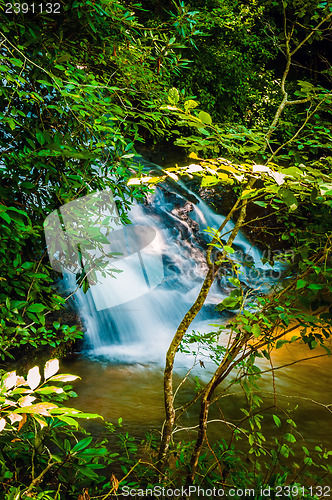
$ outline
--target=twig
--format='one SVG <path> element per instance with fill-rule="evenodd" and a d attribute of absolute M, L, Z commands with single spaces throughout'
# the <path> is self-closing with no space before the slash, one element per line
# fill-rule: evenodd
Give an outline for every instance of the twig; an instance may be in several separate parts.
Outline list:
<path fill-rule="evenodd" d="M 196 361 L 198 354 L 198 352 L 195 357 L 195 360 L 193 365 L 187 372 L 185 376 L 181 381 L 177 388 L 176 389 L 174 393 L 173 400 L 174 401 L 178 392 L 180 388 L 185 382 L 193 369 L 198 364 Z M 175 410 L 176 412 L 176 409 Z"/>
<path fill-rule="evenodd" d="M 31 482 L 28 488 L 28 489 L 23 492 L 23 495 L 28 495 L 35 486 L 39 484 L 49 469 L 55 465 L 55 462 L 52 461 L 52 458 L 50 458 L 47 465 L 43 471 Z"/>
<path fill-rule="evenodd" d="M 273 389 L 274 401 L 274 406 L 277 407 L 277 401 L 276 388 L 275 377 L 275 373 L 273 364 L 272 359 L 270 354 L 269 358 L 270 366 L 271 366 L 272 378 Z"/>
<path fill-rule="evenodd" d="M 117 486 L 123 482 L 136 467 L 141 461 L 140 458 L 138 461 L 129 471 L 117 484 Z M 101 498 L 101 500 L 107 500 L 108 497 L 109 499 L 109 495 L 111 495 L 115 489 L 116 488 L 115 484 L 112 488 L 105 496 L 101 497 Z M 95 498 L 100 498 L 100 497 L 92 497 Z"/>

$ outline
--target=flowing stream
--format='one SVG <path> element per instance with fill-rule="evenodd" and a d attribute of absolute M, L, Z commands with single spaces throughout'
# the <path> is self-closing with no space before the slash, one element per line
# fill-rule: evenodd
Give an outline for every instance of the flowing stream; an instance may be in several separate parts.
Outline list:
<path fill-rule="evenodd" d="M 160 428 L 163 420 L 163 396 L 162 387 L 163 365 L 168 344 L 179 323 L 196 298 L 206 272 L 205 252 L 211 237 L 209 228 L 218 228 L 225 218 L 213 212 L 199 197 L 196 203 L 189 202 L 181 195 L 159 187 L 145 205 L 135 205 L 130 214 L 136 236 L 125 235 L 127 251 L 126 257 L 117 259 L 114 264 L 123 272 L 118 274 L 118 278 L 104 277 L 85 294 L 80 290 L 76 291 L 74 304 L 81 317 L 86 333 L 85 349 L 78 358 L 65 364 L 66 371 L 80 375 L 83 380 L 75 385 L 79 398 L 74 402 L 77 407 L 98 413 L 113 422 L 122 417 L 128 432 L 141 437 L 151 428 Z M 332 420 L 332 407 L 323 406 L 332 403 L 330 377 L 332 360 L 327 357 L 317 358 L 298 363 L 297 360 L 321 353 L 318 349 L 311 353 L 305 345 L 278 349 L 273 358 L 274 365 L 290 364 L 285 368 L 276 371 L 275 383 L 278 401 L 283 408 L 294 408 L 294 418 L 300 422 L 299 433 L 314 443 L 321 442 L 332 448 L 331 424 Z M 245 235 L 240 232 L 234 241 L 232 259 L 237 265 L 236 274 L 245 288 L 253 294 L 266 293 L 282 272 L 284 264 L 278 263 L 273 267 L 261 261 L 262 253 L 251 244 Z M 216 311 L 215 306 L 229 294 L 231 286 L 226 277 L 221 275 L 215 282 L 201 311 L 191 326 L 192 331 L 211 332 L 214 327 L 209 325 L 223 322 L 230 313 Z M 195 393 L 195 377 L 207 381 L 213 367 L 205 361 L 205 367 L 199 366 L 194 369 L 179 394 L 179 405 Z M 223 419 L 241 419 L 240 408 L 244 401 L 243 396 L 235 391 L 223 404 Z M 193 362 L 193 356 L 178 354 L 176 365 L 176 377 L 178 384 Z M 273 387 L 271 375 L 267 373 L 260 386 L 267 403 L 273 401 Z M 223 431 L 219 422 L 211 425 L 210 432 L 214 439 L 219 439 Z M 188 426 L 197 412 L 196 406 L 183 416 Z M 74 275 L 66 274 L 67 289 L 75 289 Z M 229 221 L 223 231 L 229 235 L 234 226 Z M 213 410 L 211 416 L 217 420 L 221 418 L 217 410 Z M 268 370 L 270 365 L 265 361 L 258 364 Z M 271 417 L 271 432 L 277 432 Z M 149 235 L 144 240 L 138 234 Z"/>
<path fill-rule="evenodd" d="M 80 288 L 75 294 L 75 306 L 86 328 L 86 339 L 90 346 L 90 355 L 103 356 L 109 360 L 129 363 L 162 360 L 169 341 L 178 324 L 197 297 L 207 269 L 205 255 L 207 244 L 211 239 L 210 228 L 218 228 L 225 218 L 213 212 L 202 200 L 198 199 L 196 204 L 188 202 L 180 195 L 158 188 L 146 205 L 135 205 L 129 215 L 133 225 L 126 228 L 123 238 L 127 249 L 125 259 L 121 256 L 112 263 L 120 271 L 115 278 L 103 277 L 84 294 Z M 238 276 L 244 287 L 266 292 L 282 270 L 282 264 L 276 264 L 274 268 L 261 262 L 261 252 L 251 244 L 244 234 L 239 233 L 233 244 L 234 252 L 231 257 L 238 267 L 233 276 Z M 220 319 L 221 315 L 214 309 L 229 293 L 231 286 L 226 277 L 221 274 L 212 286 L 205 304 L 192 326 L 199 330 L 203 322 L 205 328 L 213 318 Z M 75 289 L 74 275 L 66 274 L 67 288 Z M 230 220 L 224 228 L 225 241 L 235 225 Z M 128 230 L 135 230 L 137 237 L 128 243 Z M 142 234 L 150 236 L 143 241 Z"/>

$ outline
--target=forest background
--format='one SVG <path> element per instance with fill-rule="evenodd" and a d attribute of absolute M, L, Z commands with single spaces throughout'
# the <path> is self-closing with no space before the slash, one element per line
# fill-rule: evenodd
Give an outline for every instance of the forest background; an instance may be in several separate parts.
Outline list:
<path fill-rule="evenodd" d="M 0 1 L 1 57 L 1 161 L 0 210 L 1 232 L 0 354 L 3 364 L 1 411 L 1 486 L 7 500 L 31 496 L 42 499 L 110 497 L 124 484 L 173 484 L 184 480 L 205 485 L 261 486 L 269 469 L 268 483 L 273 487 L 305 484 L 301 498 L 317 498 L 310 486 L 322 484 L 331 471 L 330 452 L 317 445 L 313 455 L 306 447 L 291 466 L 297 424 L 286 414 L 272 417 L 283 435 L 267 447 L 261 425 L 261 404 L 254 388 L 260 374 L 255 365 L 256 357 L 269 354 L 295 322 L 301 325 L 301 336 L 286 342 L 304 341 L 310 350 L 322 345 L 328 356 L 331 319 L 331 251 L 330 220 L 332 188 L 331 177 L 331 3 L 308 0 L 245 2 L 211 1 L 187 3 L 95 1 L 54 3 L 52 12 L 47 12 L 47 4 L 35 12 L 26 4 Z M 49 265 L 42 226 L 47 215 L 62 205 L 97 190 L 110 188 L 123 222 L 128 222 L 126 212 L 134 199 L 143 200 L 152 183 L 180 176 L 194 176 L 199 183 L 231 198 L 228 218 L 235 220 L 235 228 L 225 244 L 221 228 L 215 228 L 207 254 L 208 273 L 198 300 L 178 328 L 167 355 L 164 386 L 166 417 L 161 443 L 155 438 L 149 441 L 149 459 L 139 461 L 139 446 L 134 442 L 120 454 L 112 453 L 107 437 L 96 442 L 79 427 L 76 419 L 93 417 L 62 406 L 62 401 L 73 394 L 70 387 L 56 384 L 73 380 L 71 375 L 57 375 L 57 361 L 46 363 L 43 384 L 37 367 L 31 368 L 26 379 L 16 376 L 14 362 L 21 372 L 27 355 L 37 358 L 51 346 L 50 357 L 58 357 L 82 334 L 75 322 L 58 321 L 67 302 L 54 286 L 58 276 Z M 251 313 L 241 280 L 232 278 L 233 291 L 219 307 L 239 313 L 227 326 L 235 336 L 227 352 L 219 351 L 212 336 L 199 339 L 214 348 L 217 370 L 209 384 L 196 393 L 201 405 L 197 438 L 179 445 L 172 440 L 176 421 L 173 390 L 173 365 L 176 351 L 191 342 L 186 333 L 220 267 L 231 266 L 232 241 L 242 226 L 255 231 L 257 245 L 281 249 L 289 263 L 288 276 L 270 296 L 253 302 Z M 211 448 L 206 439 L 208 411 L 216 390 L 233 368 L 239 368 L 236 380 L 246 378 L 247 413 L 230 442 L 222 442 Z M 146 174 L 136 160 L 138 152 L 174 143 L 186 151 L 197 167 L 165 168 L 157 179 Z M 122 460 L 123 478 L 98 474 L 99 467 L 110 472 L 113 462 Z M 246 457 L 235 447 L 239 432 L 245 436 L 249 445 Z M 88 284 L 84 272 L 76 278 L 86 291 Z M 257 223 L 257 205 L 261 210 L 261 221 Z M 178 457 L 174 471 L 170 457 Z M 109 433 L 118 432 L 108 423 Z M 238 354 L 246 353 L 239 365 Z M 323 307 L 320 316 L 312 313 Z"/>

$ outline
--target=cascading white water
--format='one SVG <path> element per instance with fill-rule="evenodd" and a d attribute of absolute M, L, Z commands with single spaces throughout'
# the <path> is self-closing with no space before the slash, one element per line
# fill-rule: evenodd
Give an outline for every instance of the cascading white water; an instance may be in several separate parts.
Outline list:
<path fill-rule="evenodd" d="M 212 239 L 206 231 L 207 227 L 218 228 L 225 217 L 216 214 L 201 200 L 196 204 L 189 205 L 181 195 L 169 194 L 159 187 L 146 205 L 134 205 L 129 215 L 133 225 L 140 228 L 140 232 L 146 234 L 153 229 L 153 236 L 144 249 L 140 248 L 138 252 L 132 251 L 127 258 L 116 260 L 116 266 L 123 270 L 123 275 L 119 274 L 119 278 L 99 277 L 99 283 L 91 287 L 85 295 L 81 289 L 76 290 L 74 304 L 83 322 L 91 354 L 104 356 L 112 360 L 130 362 L 140 362 L 155 361 L 163 357 L 170 338 L 185 314 L 196 299 L 207 270 L 205 259 L 206 243 Z M 256 268 L 255 276 L 252 269 L 243 264 L 239 267 L 239 277 L 246 286 L 254 285 L 266 289 L 268 282 L 267 273 L 272 267 L 262 264 L 260 251 L 253 247 L 243 234 L 239 233 L 234 242 L 233 246 L 236 250 L 233 258 L 243 262 L 249 255 Z M 221 276 L 212 286 L 205 304 L 192 325 L 194 331 L 204 327 L 213 319 L 214 324 L 221 315 L 215 309 L 215 305 L 221 302 L 229 292 L 231 286 L 226 278 Z M 73 274 L 67 273 L 65 278 L 68 289 L 74 290 L 75 278 Z M 230 220 L 223 232 L 230 232 L 234 225 Z"/>

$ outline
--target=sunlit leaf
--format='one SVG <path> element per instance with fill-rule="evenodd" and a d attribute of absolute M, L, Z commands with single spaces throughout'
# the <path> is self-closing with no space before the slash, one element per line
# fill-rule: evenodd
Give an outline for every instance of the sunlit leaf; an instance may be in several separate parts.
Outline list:
<path fill-rule="evenodd" d="M 196 108 L 198 105 L 199 104 L 195 101 L 190 99 L 186 101 L 185 100 L 184 107 L 186 112 L 187 112 L 191 109 Z"/>
<path fill-rule="evenodd" d="M 59 370 L 59 360 L 57 359 L 52 359 L 48 361 L 47 361 L 45 365 L 44 372 L 44 376 L 45 380 L 46 380 L 56 374 Z"/>
<path fill-rule="evenodd" d="M 10 413 L 8 416 L 11 422 L 11 424 L 16 423 L 14 422 L 19 422 L 23 419 L 22 415 L 17 414 L 13 413 Z"/>
<path fill-rule="evenodd" d="M 39 394 L 50 394 L 54 393 L 59 394 L 63 393 L 64 391 L 62 388 L 54 386 L 49 386 L 47 387 L 41 387 L 41 388 L 36 390 L 35 392 Z"/>
<path fill-rule="evenodd" d="M 212 119 L 211 116 L 207 113 L 203 111 L 200 111 L 198 117 L 204 124 L 209 125 L 212 123 Z"/>
<path fill-rule="evenodd" d="M 4 377 L 2 381 L 2 382 L 7 390 L 8 388 L 8 390 L 12 388 L 16 385 L 17 378 L 16 371 L 14 371 L 7 373 Z"/>
<path fill-rule="evenodd" d="M 172 104 L 176 104 L 178 103 L 180 98 L 179 93 L 179 91 L 174 87 L 170 89 L 168 93 L 168 101 Z"/>
<path fill-rule="evenodd" d="M 31 369 L 30 369 L 28 373 L 27 380 L 29 386 L 31 390 L 34 390 L 39 384 L 41 380 L 41 377 L 39 372 L 39 368 L 40 367 L 36 366 Z"/>
<path fill-rule="evenodd" d="M 47 426 L 47 422 L 46 421 L 42 415 L 34 415 L 34 419 L 38 422 L 41 428 L 42 429 Z"/>
<path fill-rule="evenodd" d="M 49 379 L 49 381 L 53 381 L 68 382 L 76 380 L 80 378 L 79 376 L 76 376 L 68 374 L 58 374 L 60 375 L 53 376 L 53 377 Z"/>
<path fill-rule="evenodd" d="M 190 164 L 186 169 L 186 171 L 190 173 L 199 172 L 203 170 L 202 166 L 195 164 Z"/>
<path fill-rule="evenodd" d="M 279 172 L 277 172 L 270 170 L 270 175 L 276 182 L 279 185 L 283 184 L 285 182 L 284 180 L 286 176 L 283 174 Z"/>
<path fill-rule="evenodd" d="M 19 410 L 15 410 L 15 412 L 19 413 L 23 413 L 36 414 L 47 416 L 51 416 L 50 412 L 48 410 L 59 408 L 53 403 L 44 402 L 42 403 L 38 403 L 34 405 L 24 406 L 24 409 Z"/>
<path fill-rule="evenodd" d="M 253 173 L 264 172 L 270 172 L 270 168 L 269 167 L 265 165 L 260 165 L 256 164 L 254 165 L 253 166 Z"/>
<path fill-rule="evenodd" d="M 36 399 L 36 397 L 28 395 L 29 396 L 25 396 L 21 398 L 20 398 L 18 402 L 21 407 L 25 407 L 30 406 L 32 402 Z"/>

